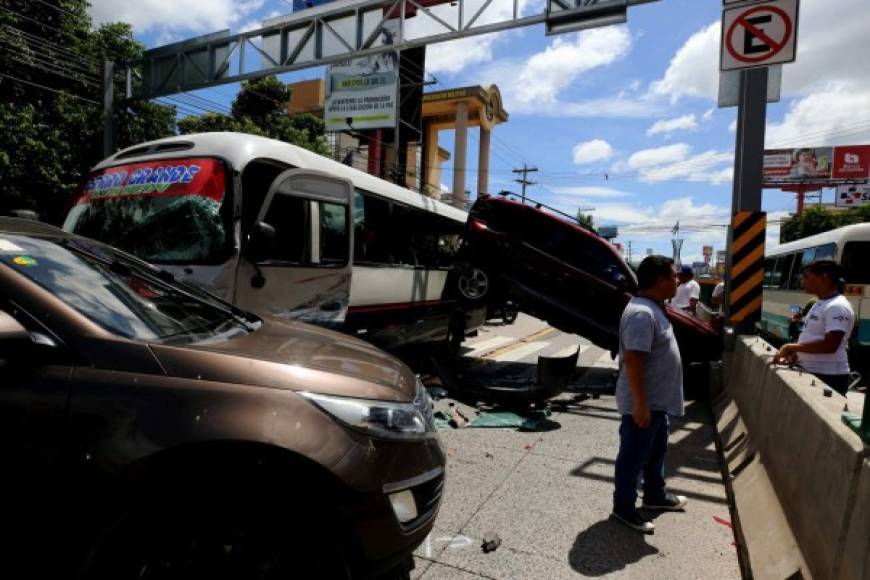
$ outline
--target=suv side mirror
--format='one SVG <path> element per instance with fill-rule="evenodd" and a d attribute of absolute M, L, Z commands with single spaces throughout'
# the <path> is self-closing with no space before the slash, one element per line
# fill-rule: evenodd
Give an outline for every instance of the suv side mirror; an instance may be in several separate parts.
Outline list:
<path fill-rule="evenodd" d="M 246 252 L 246 256 L 254 263 L 260 262 L 266 259 L 270 254 L 275 244 L 276 234 L 275 228 L 264 222 L 260 221 L 255 223 L 249 236 Z"/>
<path fill-rule="evenodd" d="M 33 345 L 30 333 L 14 318 L 6 312 L 0 310 L 0 369 L 3 369 L 18 361 L 23 358 L 26 358 Z"/>

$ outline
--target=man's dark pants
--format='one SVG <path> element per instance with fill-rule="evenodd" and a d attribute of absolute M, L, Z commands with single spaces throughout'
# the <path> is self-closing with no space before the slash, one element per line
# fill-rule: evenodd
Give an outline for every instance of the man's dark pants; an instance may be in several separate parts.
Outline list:
<path fill-rule="evenodd" d="M 665 499 L 664 463 L 669 433 L 669 421 L 667 413 L 663 411 L 652 411 L 649 428 L 641 429 L 635 424 L 632 415 L 623 415 L 620 427 L 620 449 L 616 460 L 615 477 L 614 510 L 622 513 L 634 511 L 637 497 L 637 476 L 643 469 L 644 481 L 644 498 L 647 503 L 658 504 Z"/>
<path fill-rule="evenodd" d="M 828 374 L 814 373 L 816 377 L 817 377 L 823 381 L 835 391 L 842 395 L 846 396 L 849 386 L 851 382 L 851 378 L 849 374 L 832 375 Z"/>

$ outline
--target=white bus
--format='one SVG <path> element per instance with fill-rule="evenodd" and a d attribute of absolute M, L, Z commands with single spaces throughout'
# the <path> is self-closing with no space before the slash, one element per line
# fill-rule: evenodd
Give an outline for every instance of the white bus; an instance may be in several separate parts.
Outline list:
<path fill-rule="evenodd" d="M 345 330 L 387 349 L 414 342 L 448 341 L 456 351 L 464 333 L 484 323 L 484 307 L 462 304 L 448 280 L 466 221 L 467 213 L 287 143 L 245 134 L 208 133 L 174 137 L 141 144 L 118 152 L 97 165 L 64 222 L 66 230 L 103 241 L 165 268 L 182 280 L 193 281 L 245 309 L 281 317 L 299 319 Z"/>
<path fill-rule="evenodd" d="M 761 328 L 762 332 L 777 342 L 784 342 L 793 339 L 794 326 L 790 323 L 792 315 L 800 311 L 813 296 L 803 292 L 801 279 L 804 267 L 816 259 L 833 259 L 843 267 L 846 285 L 843 293 L 849 300 L 856 314 L 855 330 L 850 343 L 850 359 L 861 362 L 855 369 L 866 373 L 870 367 L 870 361 L 864 361 L 870 347 L 870 223 L 847 226 L 784 244 L 767 253 L 764 264 L 765 270 Z"/>

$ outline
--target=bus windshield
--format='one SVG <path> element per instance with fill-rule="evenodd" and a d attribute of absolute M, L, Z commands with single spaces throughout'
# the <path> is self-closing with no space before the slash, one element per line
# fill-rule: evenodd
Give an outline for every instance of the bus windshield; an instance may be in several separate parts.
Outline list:
<path fill-rule="evenodd" d="M 226 259 L 229 247 L 228 226 L 222 209 L 226 196 L 226 174 L 221 161 L 207 158 L 186 158 L 154 161 L 117 166 L 91 173 L 83 191 L 67 217 L 63 229 L 112 245 L 150 262 L 166 264 L 198 264 L 219 263 Z"/>

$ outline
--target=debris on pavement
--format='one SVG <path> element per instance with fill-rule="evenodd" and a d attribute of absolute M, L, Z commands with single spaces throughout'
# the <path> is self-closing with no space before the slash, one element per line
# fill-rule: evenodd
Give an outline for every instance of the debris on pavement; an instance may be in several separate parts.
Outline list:
<path fill-rule="evenodd" d="M 469 419 L 460 409 L 455 406 L 455 403 L 449 403 L 449 409 L 450 419 L 449 424 L 451 427 L 458 428 L 463 428 L 469 424 Z"/>
<path fill-rule="evenodd" d="M 515 428 L 521 431 L 530 432 L 547 431 L 559 428 L 559 424 L 549 419 L 550 413 L 547 409 L 547 411 L 535 411 L 525 416 L 513 412 L 503 411 L 480 412 L 478 416 L 470 422 L 469 427 L 480 428 Z"/>
<path fill-rule="evenodd" d="M 427 386 L 426 389 L 430 397 L 434 400 L 438 400 L 448 397 L 448 392 L 445 388 L 438 386 Z"/>
<path fill-rule="evenodd" d="M 445 428 L 449 426 L 450 419 L 448 415 L 441 411 L 436 411 L 433 415 L 434 421 L 436 428 Z"/>
<path fill-rule="evenodd" d="M 489 553 L 495 551 L 500 545 L 502 541 L 500 537 L 494 532 L 488 532 L 484 535 L 481 547 L 484 553 Z"/>

